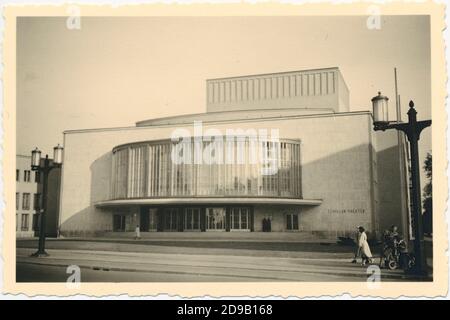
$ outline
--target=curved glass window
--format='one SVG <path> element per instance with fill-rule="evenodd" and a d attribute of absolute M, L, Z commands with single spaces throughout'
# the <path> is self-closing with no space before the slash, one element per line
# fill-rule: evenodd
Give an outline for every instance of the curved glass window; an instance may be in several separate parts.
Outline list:
<path fill-rule="evenodd" d="M 112 199 L 117 199 L 163 197 L 212 197 L 225 196 L 248 197 L 276 197 L 301 198 L 301 192 L 300 141 L 289 140 L 271 141 L 252 140 L 248 138 L 229 141 L 219 141 L 212 138 L 207 141 L 193 138 L 187 141 L 173 142 L 171 140 L 142 142 L 119 146 L 113 149 L 112 166 Z"/>

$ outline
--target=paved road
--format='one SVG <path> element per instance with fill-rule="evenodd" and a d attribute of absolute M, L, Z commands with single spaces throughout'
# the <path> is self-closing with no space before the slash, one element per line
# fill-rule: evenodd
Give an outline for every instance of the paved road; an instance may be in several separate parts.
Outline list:
<path fill-rule="evenodd" d="M 348 254 L 331 255 L 326 253 L 304 253 L 294 252 L 288 255 L 284 252 L 272 251 L 272 256 L 267 255 L 265 251 L 258 252 L 262 255 L 255 255 L 253 250 L 236 250 L 240 255 L 233 255 L 228 252 L 221 254 L 215 249 L 202 249 L 202 254 L 187 252 L 185 248 L 151 246 L 161 250 L 153 252 L 128 252 L 96 250 L 48 249 L 50 256 L 46 258 L 31 258 L 30 254 L 36 249 L 28 248 L 17 248 L 17 282 L 40 281 L 63 281 L 67 280 L 66 268 L 70 265 L 78 265 L 81 269 L 81 282 L 99 282 L 104 281 L 111 282 L 155 282 L 185 281 L 194 282 L 217 281 L 250 281 L 256 282 L 263 281 L 366 281 L 367 277 L 366 269 L 359 265 L 349 263 Z M 405 277 L 402 271 L 394 271 L 382 270 L 381 281 L 403 281 L 412 280 Z M 245 254 L 252 251 L 253 255 Z"/>
<path fill-rule="evenodd" d="M 153 272 L 137 272 L 115 271 L 94 270 L 89 268 L 81 268 L 81 281 L 84 282 L 187 282 L 191 281 L 198 282 L 216 282 L 239 281 L 247 281 L 244 279 L 234 279 L 230 277 L 224 277 L 197 275 L 177 274 L 172 274 Z M 18 282 L 66 282 L 69 275 L 66 267 L 46 265 L 47 266 L 23 263 L 19 263 L 16 269 Z"/>

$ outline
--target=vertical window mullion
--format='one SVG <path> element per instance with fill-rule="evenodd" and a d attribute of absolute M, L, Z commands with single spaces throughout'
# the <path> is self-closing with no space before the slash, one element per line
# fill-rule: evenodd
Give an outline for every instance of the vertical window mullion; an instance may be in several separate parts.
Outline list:
<path fill-rule="evenodd" d="M 166 145 L 164 144 L 160 147 L 162 148 L 161 155 L 162 153 L 161 160 L 162 172 L 161 181 L 162 196 L 167 196 L 166 187 L 167 165 L 166 167 Z"/>
<path fill-rule="evenodd" d="M 158 145 L 157 148 L 157 168 L 158 172 L 156 181 L 157 185 L 157 195 L 160 196 L 161 196 L 161 145 Z"/>
<path fill-rule="evenodd" d="M 174 188 L 174 180 L 175 170 L 174 166 L 175 166 L 174 162 L 170 160 L 170 173 L 171 171 L 170 178 L 170 196 L 174 196 L 175 195 Z M 175 151 L 174 150 L 175 147 L 173 143 L 170 144 L 170 150 L 169 152 L 170 154 Z"/>
<path fill-rule="evenodd" d="M 156 172 L 155 167 L 156 169 L 156 158 L 155 145 L 151 145 L 151 177 L 152 175 L 151 184 L 151 194 L 154 198 L 155 197 L 157 196 L 156 189 Z"/>
<path fill-rule="evenodd" d="M 148 184 L 147 188 L 148 190 L 148 194 L 151 198 L 153 195 L 153 189 L 152 187 L 154 178 L 153 173 L 153 167 L 152 169 L 153 163 L 152 147 L 150 144 L 148 147 L 148 172 L 149 170 L 148 179 Z"/>

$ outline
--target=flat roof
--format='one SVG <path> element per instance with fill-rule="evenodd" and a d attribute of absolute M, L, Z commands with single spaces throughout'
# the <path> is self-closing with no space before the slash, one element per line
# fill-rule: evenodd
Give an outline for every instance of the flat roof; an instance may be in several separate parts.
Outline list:
<path fill-rule="evenodd" d="M 270 114 L 277 113 L 281 116 L 303 115 L 301 113 L 317 114 L 330 113 L 334 113 L 333 108 L 303 108 L 285 108 L 259 109 L 231 110 L 188 114 L 164 117 L 145 120 L 136 122 L 136 126 L 147 126 L 153 123 L 157 124 L 166 121 L 168 125 L 172 120 L 176 124 L 191 122 L 193 120 L 185 121 L 182 120 L 194 117 L 202 117 L 204 121 L 208 121 L 208 117 L 212 119 L 212 121 L 217 121 L 216 117 L 223 117 L 222 121 L 231 120 L 240 120 L 238 119 L 230 119 L 240 115 L 242 120 L 251 119 L 259 119 L 271 117 Z M 225 119 L 228 115 L 229 119 Z"/>
<path fill-rule="evenodd" d="M 261 118 L 250 118 L 231 120 L 207 120 L 203 122 L 207 123 L 238 123 L 245 122 L 266 121 L 281 120 L 314 118 L 329 117 L 352 116 L 367 115 L 372 117 L 372 113 L 367 110 L 362 111 L 343 112 L 337 113 L 324 113 L 318 114 L 298 115 L 276 116 Z M 104 128 L 95 128 L 79 129 L 67 130 L 63 131 L 63 134 L 82 133 L 101 131 L 107 131 L 130 130 L 140 130 L 145 129 L 151 127 L 171 127 L 180 125 L 180 122 L 175 124 L 163 124 L 143 126 L 114 127 Z M 183 116 L 189 116 L 188 114 Z"/>
<path fill-rule="evenodd" d="M 289 71 L 277 72 L 268 73 L 256 74 L 246 75 L 232 76 L 226 77 L 212 78 L 205 80 L 208 81 L 212 81 L 230 79 L 244 78 L 251 77 L 260 77 L 275 75 L 292 74 L 290 73 L 311 72 L 329 70 L 336 70 L 340 71 L 339 67 L 327 67 L 325 68 L 320 68 L 306 69 Z"/>

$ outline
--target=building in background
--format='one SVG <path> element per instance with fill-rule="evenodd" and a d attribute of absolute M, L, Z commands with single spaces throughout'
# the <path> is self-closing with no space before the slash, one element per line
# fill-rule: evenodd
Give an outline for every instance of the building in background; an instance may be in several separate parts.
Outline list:
<path fill-rule="evenodd" d="M 65 155 L 63 168 L 60 228 L 61 235 L 81 236 L 120 232 L 133 232 L 138 224 L 143 236 L 158 232 L 204 232 L 213 237 L 220 232 L 249 232 L 256 238 L 263 236 L 263 232 L 291 233 L 291 237 L 306 236 L 334 239 L 338 236 L 353 235 L 358 225 L 363 225 L 373 238 L 392 224 L 402 225 L 402 218 L 406 213 L 401 195 L 406 179 L 398 171 L 400 154 L 403 149 L 395 132 L 375 132 L 372 128 L 372 117 L 369 111 L 349 112 L 349 91 L 338 68 L 319 69 L 207 80 L 207 113 L 138 121 L 135 127 L 65 131 L 64 136 Z M 185 141 L 201 153 L 233 159 L 232 163 L 218 162 L 210 163 L 196 162 L 195 155 L 183 152 L 183 163 L 174 163 L 172 156 Z M 263 173 L 267 164 L 251 161 L 251 152 L 254 148 L 269 159 L 275 153 L 276 169 L 272 174 Z M 212 142 L 230 129 L 238 138 L 220 148 L 211 148 Z M 259 136 L 255 144 L 248 133 L 277 130 L 279 139 Z M 173 132 L 182 132 L 185 139 L 172 140 Z M 236 156 L 238 149 L 244 157 L 237 162 Z"/>
<path fill-rule="evenodd" d="M 31 156 L 17 155 L 16 158 L 16 235 L 18 238 L 39 236 L 39 216 L 42 206 L 42 194 L 43 190 L 42 177 L 39 172 L 31 170 Z M 52 170 L 49 175 L 49 179 L 47 201 L 46 235 L 49 237 L 56 237 L 58 224 L 61 170 L 58 168 Z"/>
<path fill-rule="evenodd" d="M 32 171 L 30 166 L 31 156 L 17 155 L 16 158 L 16 233 L 17 237 L 32 237 L 34 236 L 37 223 L 37 206 L 39 203 L 40 194 L 38 192 L 38 184 L 40 180 L 39 173 Z"/>

